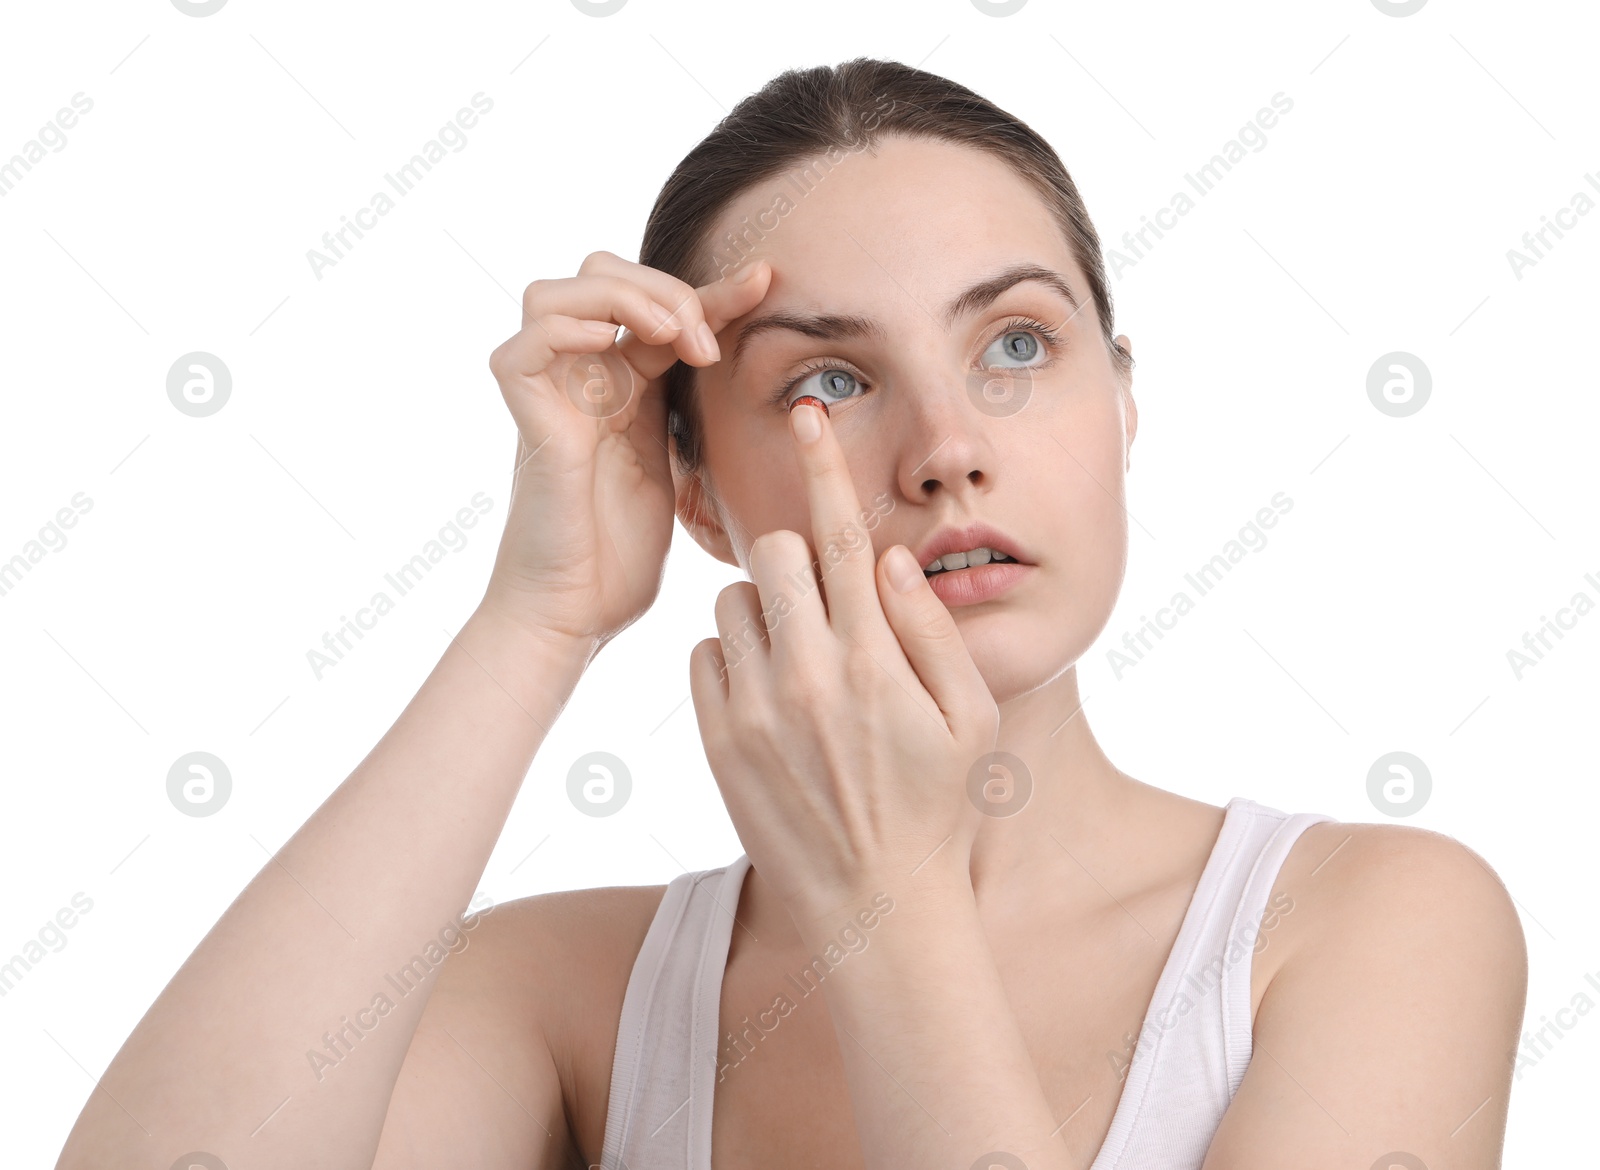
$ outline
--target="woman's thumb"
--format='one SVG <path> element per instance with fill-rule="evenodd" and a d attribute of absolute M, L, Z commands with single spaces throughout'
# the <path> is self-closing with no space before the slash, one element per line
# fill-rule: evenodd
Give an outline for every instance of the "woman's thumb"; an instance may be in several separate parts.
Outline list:
<path fill-rule="evenodd" d="M 731 322 L 751 311 L 765 296 L 770 285 L 772 274 L 772 266 L 761 260 L 750 260 L 740 267 L 730 271 L 716 281 L 697 289 L 707 322 L 713 333 L 719 332 Z"/>

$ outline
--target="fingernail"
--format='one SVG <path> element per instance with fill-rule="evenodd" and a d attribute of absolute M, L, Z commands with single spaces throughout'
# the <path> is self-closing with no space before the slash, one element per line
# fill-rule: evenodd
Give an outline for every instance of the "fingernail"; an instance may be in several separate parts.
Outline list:
<path fill-rule="evenodd" d="M 904 594 L 910 592 L 925 579 L 921 569 L 916 563 L 908 550 L 902 545 L 895 545 L 888 553 L 886 569 L 891 583 L 897 592 Z"/>
<path fill-rule="evenodd" d="M 816 441 L 821 435 L 821 419 L 818 413 L 818 409 L 825 412 L 827 406 L 811 396 L 804 396 L 792 403 L 789 410 L 793 432 L 802 443 L 808 444 Z M 804 402 L 809 409 L 796 409 Z"/>
<path fill-rule="evenodd" d="M 788 408 L 791 412 L 802 403 L 809 404 L 821 410 L 823 414 L 831 417 L 831 413 L 826 402 L 815 395 L 802 395 L 791 402 Z"/>
<path fill-rule="evenodd" d="M 713 333 L 706 322 L 702 321 L 697 328 L 696 337 L 700 347 L 703 351 L 710 355 L 713 360 L 720 360 L 720 351 Z"/>
<path fill-rule="evenodd" d="M 755 272 L 759 264 L 759 261 L 748 264 L 738 270 L 730 279 L 730 283 L 737 284 L 741 284 L 747 281 Z"/>

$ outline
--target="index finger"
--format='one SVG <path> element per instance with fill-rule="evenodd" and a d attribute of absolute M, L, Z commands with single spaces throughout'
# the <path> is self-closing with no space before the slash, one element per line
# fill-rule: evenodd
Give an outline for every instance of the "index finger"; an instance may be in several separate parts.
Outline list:
<path fill-rule="evenodd" d="M 808 500 L 813 538 L 830 624 L 839 635 L 860 638 L 868 633 L 887 626 L 875 579 L 876 558 L 870 535 L 861 522 L 862 509 L 845 458 L 826 411 L 802 397 L 790 408 L 789 423 Z"/>

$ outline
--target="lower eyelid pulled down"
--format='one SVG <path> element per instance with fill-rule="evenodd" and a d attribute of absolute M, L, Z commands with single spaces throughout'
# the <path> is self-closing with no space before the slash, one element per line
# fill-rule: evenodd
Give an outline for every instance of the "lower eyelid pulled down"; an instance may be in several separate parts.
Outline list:
<path fill-rule="evenodd" d="M 868 382 L 851 363 L 841 360 L 818 359 L 808 363 L 776 390 L 769 401 L 774 406 L 785 411 L 792 396 L 801 383 L 817 373 L 828 370 L 840 370 L 849 374 L 864 386 Z M 1031 318 L 1017 317 L 1006 322 L 985 347 L 984 352 L 1000 338 L 1011 332 L 1026 331 L 1038 335 L 1045 343 L 1047 360 L 1031 368 L 1040 368 L 1053 359 L 1063 343 L 1061 335 L 1055 330 Z"/>

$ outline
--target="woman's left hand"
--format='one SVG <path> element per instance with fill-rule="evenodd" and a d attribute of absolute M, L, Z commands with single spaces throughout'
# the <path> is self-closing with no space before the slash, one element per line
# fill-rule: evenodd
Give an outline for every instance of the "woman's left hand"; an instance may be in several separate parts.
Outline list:
<path fill-rule="evenodd" d="M 815 547 L 797 532 L 779 530 L 758 536 L 750 551 L 751 581 L 724 588 L 714 610 L 722 638 L 701 641 L 691 655 L 691 688 L 707 758 L 749 860 L 789 910 L 803 935 L 811 924 L 830 933 L 833 915 L 852 911 L 876 892 L 954 891 L 969 882 L 970 848 L 983 814 L 969 794 L 969 780 L 996 748 L 999 710 L 946 607 L 932 591 L 910 552 L 896 544 L 874 565 L 871 537 L 862 525 L 876 516 L 861 509 L 842 449 L 823 410 L 804 404 L 791 411 L 790 424 L 807 492 Z M 816 418 L 820 433 L 808 443 L 802 414 Z"/>

